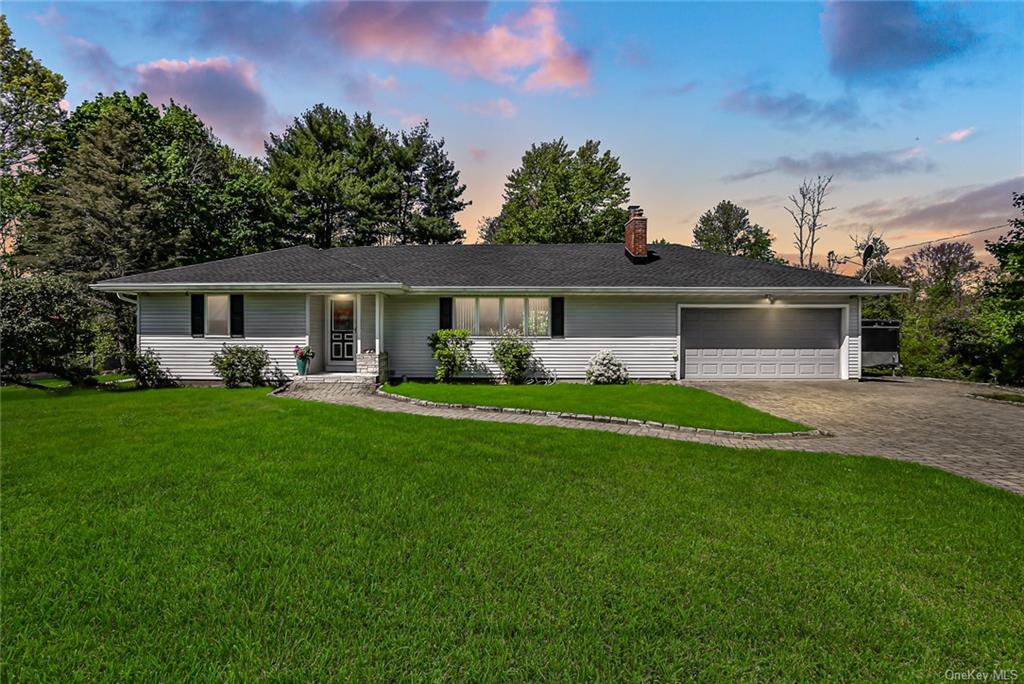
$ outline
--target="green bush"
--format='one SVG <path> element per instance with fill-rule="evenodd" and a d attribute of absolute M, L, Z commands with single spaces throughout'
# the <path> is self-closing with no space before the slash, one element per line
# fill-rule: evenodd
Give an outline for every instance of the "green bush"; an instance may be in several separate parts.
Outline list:
<path fill-rule="evenodd" d="M 226 345 L 212 357 L 212 363 L 216 375 L 221 378 L 227 387 L 232 388 L 247 384 L 254 387 L 269 383 L 268 372 L 271 362 L 268 352 L 262 346 Z"/>
<path fill-rule="evenodd" d="M 509 384 L 522 384 L 526 379 L 529 370 L 533 349 L 529 341 L 523 337 L 520 331 L 512 328 L 505 328 L 502 333 L 492 344 L 492 359 L 500 369 L 503 382 Z"/>
<path fill-rule="evenodd" d="M 135 386 L 140 389 L 167 387 L 173 387 L 179 384 L 175 378 L 162 367 L 159 356 L 150 349 L 140 352 L 135 352 L 127 358 L 126 369 L 135 379 Z"/>
<path fill-rule="evenodd" d="M 36 275 L 24 278 L 4 278 L 0 283 L 0 347 L 3 351 L 0 374 L 5 382 L 22 382 L 27 374 L 38 372 L 49 373 L 77 385 L 87 384 L 92 374 L 87 359 L 95 333 L 91 324 L 93 311 L 84 291 L 65 276 Z"/>
<path fill-rule="evenodd" d="M 469 330 L 461 329 L 443 329 L 431 334 L 428 340 L 428 344 L 433 353 L 433 357 L 437 363 L 435 378 L 442 382 L 448 382 L 464 370 L 469 365 L 471 358 L 470 350 L 472 343 Z"/>

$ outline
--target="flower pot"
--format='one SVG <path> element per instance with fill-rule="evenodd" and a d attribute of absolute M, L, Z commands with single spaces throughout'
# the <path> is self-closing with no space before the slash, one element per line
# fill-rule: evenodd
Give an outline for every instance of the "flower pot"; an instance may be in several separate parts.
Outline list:
<path fill-rule="evenodd" d="M 308 374 L 307 373 L 309 362 L 309 358 L 296 358 L 296 363 L 299 374 L 304 376 Z"/>

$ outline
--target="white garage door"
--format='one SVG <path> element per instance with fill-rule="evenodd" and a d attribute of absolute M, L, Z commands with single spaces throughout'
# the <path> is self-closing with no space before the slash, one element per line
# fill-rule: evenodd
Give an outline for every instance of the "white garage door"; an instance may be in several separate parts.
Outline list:
<path fill-rule="evenodd" d="M 774 378 L 815 379 L 840 377 L 841 310 L 837 308 L 798 308 L 765 307 L 748 309 L 734 308 L 681 308 L 681 349 L 683 356 L 683 377 L 689 379 L 763 379 Z"/>

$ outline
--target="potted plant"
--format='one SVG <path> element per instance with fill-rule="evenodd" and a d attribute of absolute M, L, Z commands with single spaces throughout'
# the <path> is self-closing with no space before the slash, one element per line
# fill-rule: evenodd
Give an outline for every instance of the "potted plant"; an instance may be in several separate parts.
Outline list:
<path fill-rule="evenodd" d="M 307 375 L 309 361 L 316 356 L 313 349 L 308 345 L 301 347 L 296 345 L 293 350 L 293 354 L 296 360 L 297 368 L 299 374 L 304 376 Z"/>

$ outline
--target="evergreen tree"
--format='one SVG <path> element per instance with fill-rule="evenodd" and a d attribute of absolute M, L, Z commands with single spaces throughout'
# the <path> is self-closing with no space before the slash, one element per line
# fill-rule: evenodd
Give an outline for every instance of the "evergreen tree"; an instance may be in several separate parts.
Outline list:
<path fill-rule="evenodd" d="M 270 179 L 286 201 L 294 234 L 318 248 L 346 245 L 368 245 L 455 242 L 465 237 L 455 220 L 455 214 L 469 204 L 461 199 L 466 187 L 459 182 L 459 172 L 445 153 L 443 140 L 432 139 L 427 123 L 399 135 L 374 122 L 370 114 L 349 116 L 321 103 L 297 118 L 282 136 L 272 135 L 267 150 Z"/>
<path fill-rule="evenodd" d="M 748 210 L 724 199 L 710 210 L 701 215 L 693 231 L 693 246 L 702 249 L 735 256 L 743 256 L 748 258 L 776 263 L 783 263 L 772 250 L 772 237 L 768 231 L 759 225 L 750 223 Z"/>
<path fill-rule="evenodd" d="M 498 218 L 501 227 L 496 237 L 497 242 L 514 243 L 560 243 L 613 242 L 622 241 L 628 213 L 622 206 L 629 198 L 629 177 L 621 171 L 619 160 L 607 151 L 600 153 L 600 142 L 589 140 L 576 150 L 570 150 L 563 138 L 533 146 L 523 155 L 521 166 L 508 176 L 504 192 L 504 203 Z"/>
<path fill-rule="evenodd" d="M 421 182 L 422 194 L 420 211 L 414 222 L 412 235 L 405 241 L 420 244 L 442 244 L 460 242 L 465 238 L 465 233 L 455 219 L 455 215 L 471 203 L 462 199 L 467 185 L 460 183 L 460 173 L 444 151 L 445 140 L 435 140 L 428 137 L 421 149 Z"/>
<path fill-rule="evenodd" d="M 295 119 L 282 136 L 272 135 L 266 149 L 270 180 L 286 199 L 289 219 L 297 235 L 317 248 L 329 248 L 340 241 L 343 222 L 347 217 L 342 182 L 347 170 L 345 158 L 350 147 L 351 129 L 348 117 L 342 112 L 320 103 Z"/>

